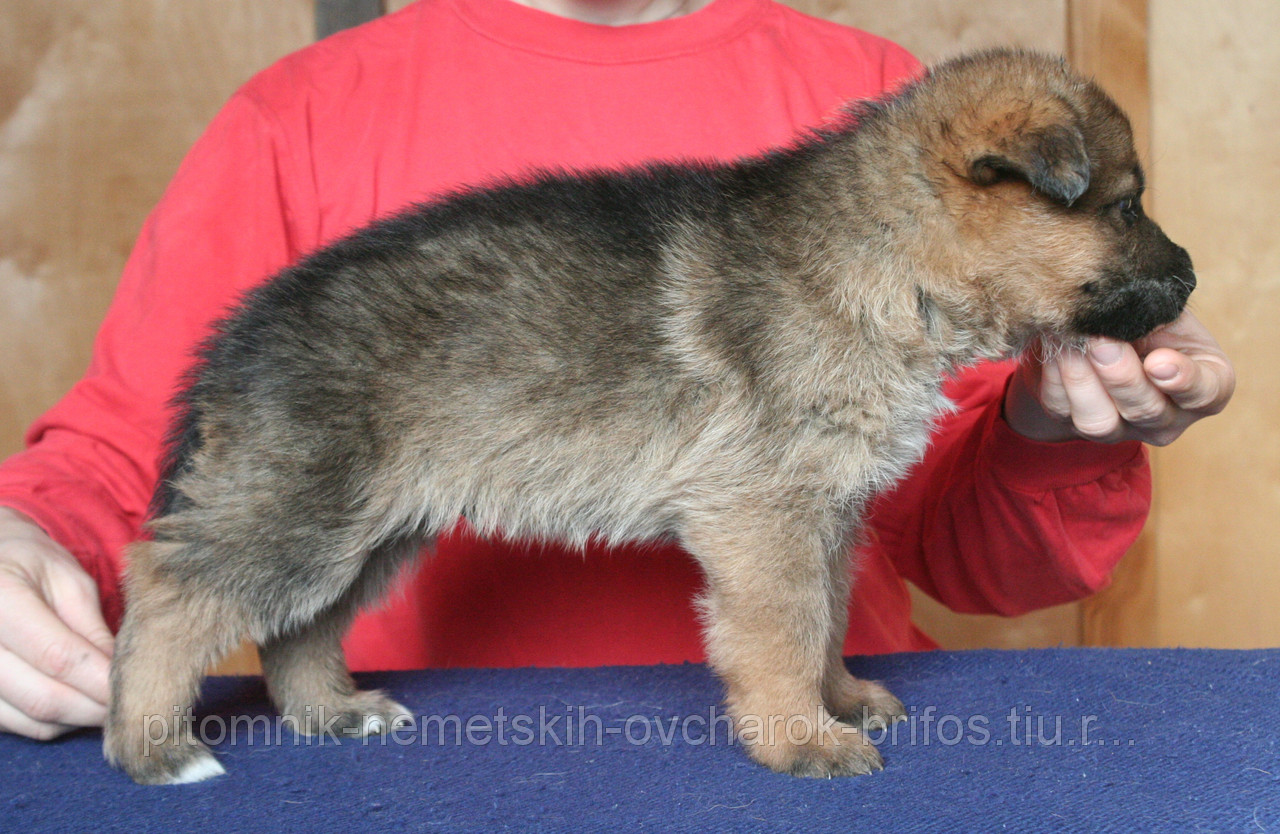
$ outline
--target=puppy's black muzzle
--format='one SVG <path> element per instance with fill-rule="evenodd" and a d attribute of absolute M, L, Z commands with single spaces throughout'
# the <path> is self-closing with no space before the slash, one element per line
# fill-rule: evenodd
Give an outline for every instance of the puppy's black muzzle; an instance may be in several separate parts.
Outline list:
<path fill-rule="evenodd" d="M 1075 329 L 1083 335 L 1102 336 L 1129 342 L 1139 339 L 1158 327 L 1173 321 L 1181 314 L 1196 283 L 1192 262 L 1186 250 L 1170 241 L 1154 223 L 1144 218 L 1131 236 L 1116 268 L 1106 271 L 1101 279 L 1093 284 L 1086 293 L 1074 323 Z"/>

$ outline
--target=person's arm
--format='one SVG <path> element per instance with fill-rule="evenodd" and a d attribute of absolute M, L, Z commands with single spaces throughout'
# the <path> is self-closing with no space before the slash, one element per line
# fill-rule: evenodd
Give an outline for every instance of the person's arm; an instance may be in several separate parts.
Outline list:
<path fill-rule="evenodd" d="M 876 500 L 870 521 L 873 532 L 901 575 L 956 612 L 1014 615 L 1083 597 L 1104 587 L 1117 561 L 1140 532 L 1150 504 L 1150 475 L 1143 446 L 1135 441 L 1109 445 L 1080 440 L 1056 443 L 1031 440 L 1015 432 L 1002 417 L 1002 402 L 1016 362 L 985 364 L 964 372 L 945 389 L 958 410 L 941 418 L 926 456 L 902 483 Z"/>
<path fill-rule="evenodd" d="M 1234 369 L 1206 329 L 1188 312 L 1181 319 L 1133 346 L 1095 339 L 1088 354 L 1064 353 L 1043 365 L 1032 353 L 1021 361 L 982 366 L 965 373 L 948 387 L 960 410 L 942 420 L 926 458 L 898 488 L 876 501 L 872 525 L 901 574 L 939 601 L 960 612 L 1016 614 L 1081 598 L 1106 586 L 1114 567 L 1140 531 L 1150 505 L 1151 479 L 1140 440 L 1159 445 L 1170 443 L 1195 421 L 1224 408 L 1234 389 Z"/>
<path fill-rule="evenodd" d="M 189 154 L 157 207 L 147 220 L 97 338 L 87 375 L 27 432 L 27 449 L 0 465 L 0 647 L 9 653 L 0 655 L 0 729 L 46 738 L 70 726 L 100 723 L 110 642 L 104 625 L 118 625 L 122 604 L 119 582 L 123 547 L 137 537 L 152 493 L 172 396 L 210 324 L 245 290 L 285 265 L 306 245 L 290 221 L 307 211 L 307 179 L 293 168 L 304 164 L 305 155 L 287 147 L 283 131 L 246 91 L 230 100 Z"/>

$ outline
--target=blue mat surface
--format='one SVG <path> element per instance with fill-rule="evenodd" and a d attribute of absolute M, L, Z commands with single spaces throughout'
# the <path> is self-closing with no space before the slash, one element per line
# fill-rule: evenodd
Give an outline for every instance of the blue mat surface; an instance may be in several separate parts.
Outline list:
<path fill-rule="evenodd" d="M 814 781 L 773 774 L 751 763 L 729 736 L 716 681 L 702 665 L 575 670 L 449 670 L 363 676 L 363 684 L 384 687 L 419 716 L 417 728 L 386 739 L 322 741 L 298 738 L 277 723 L 257 678 L 213 679 L 197 717 L 230 775 L 192 786 L 140 788 L 101 761 L 99 733 L 85 732 L 49 744 L 0 735 L 0 832 L 453 831 L 552 830 L 972 832 L 989 831 L 1240 832 L 1280 831 L 1280 751 L 1277 747 L 1279 651 L 1061 649 L 892 655 L 848 661 L 855 674 L 883 681 L 908 704 L 911 719 L 877 738 L 888 767 L 869 777 Z"/>

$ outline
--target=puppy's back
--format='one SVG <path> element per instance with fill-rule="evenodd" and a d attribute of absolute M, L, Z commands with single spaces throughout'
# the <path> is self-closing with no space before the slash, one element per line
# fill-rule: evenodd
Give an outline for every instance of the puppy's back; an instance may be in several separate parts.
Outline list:
<path fill-rule="evenodd" d="M 343 239 L 279 274 L 252 292 L 218 326 L 201 351 L 179 400 L 170 449 L 153 505 L 154 518 L 192 508 L 183 482 L 197 460 L 215 460 L 225 449 L 262 467 L 232 466 L 234 480 L 291 470 L 311 483 L 313 512 L 325 514 L 356 501 L 350 486 L 411 457 L 439 459 L 444 470 L 503 453 L 511 465 L 521 445 L 558 434 L 563 441 L 611 423 L 617 433 L 649 408 L 669 412 L 682 372 L 663 346 L 662 260 L 672 235 L 688 217 L 714 214 L 722 203 L 722 170 L 684 164 L 617 173 L 545 176 L 524 183 L 462 193 L 403 212 Z M 441 516 L 458 510 L 452 500 Z"/>

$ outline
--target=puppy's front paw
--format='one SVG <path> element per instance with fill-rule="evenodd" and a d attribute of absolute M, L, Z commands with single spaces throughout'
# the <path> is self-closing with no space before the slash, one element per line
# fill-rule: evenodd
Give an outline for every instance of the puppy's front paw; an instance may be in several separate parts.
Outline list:
<path fill-rule="evenodd" d="M 908 716 L 903 703 L 880 684 L 854 677 L 842 669 L 828 688 L 826 703 L 829 710 L 841 720 L 868 730 L 884 730 L 894 723 L 906 720 Z"/>
<path fill-rule="evenodd" d="M 773 743 L 751 743 L 748 748 L 753 759 L 775 771 L 808 778 L 867 775 L 884 768 L 882 755 L 860 730 L 842 722 L 836 722 L 816 738 L 798 740 L 793 736 L 774 739 Z"/>
<path fill-rule="evenodd" d="M 739 737 L 754 760 L 777 772 L 812 778 L 864 775 L 883 769 L 883 761 L 879 752 L 859 728 L 838 719 L 824 708 L 819 707 L 806 712 L 740 713 L 734 718 Z"/>
<path fill-rule="evenodd" d="M 324 704 L 307 706 L 288 710 L 283 716 L 300 733 L 310 736 L 324 734 L 340 739 L 379 735 L 415 725 L 413 715 L 408 709 L 376 690 L 355 692 L 349 696 Z"/>

